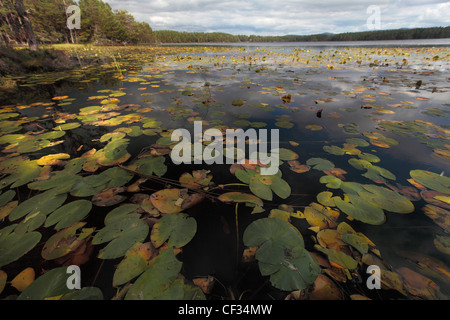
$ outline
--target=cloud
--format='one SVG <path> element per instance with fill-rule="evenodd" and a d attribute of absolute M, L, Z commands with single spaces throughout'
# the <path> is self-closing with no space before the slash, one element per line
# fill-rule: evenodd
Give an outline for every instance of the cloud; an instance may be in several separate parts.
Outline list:
<path fill-rule="evenodd" d="M 138 21 L 148 22 L 154 30 L 171 30 L 195 32 L 226 32 L 234 34 L 247 34 L 270 35 L 298 34 L 302 35 L 329 32 L 338 33 L 345 32 L 368 31 L 367 20 L 371 14 L 366 11 L 370 5 L 379 6 L 381 17 L 381 29 L 412 28 L 419 27 L 446 26 L 450 24 L 450 2 L 433 0 L 427 2 L 412 0 L 334 0 L 319 1 L 299 0 L 280 0 L 274 1 L 252 0 L 248 1 L 226 0 L 220 1 L 210 0 L 103 0 L 111 5 L 113 9 L 125 9 L 132 13 Z"/>

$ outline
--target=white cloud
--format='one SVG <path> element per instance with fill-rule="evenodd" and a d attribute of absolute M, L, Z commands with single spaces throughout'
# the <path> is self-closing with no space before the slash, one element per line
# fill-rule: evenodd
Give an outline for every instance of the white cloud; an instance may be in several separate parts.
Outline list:
<path fill-rule="evenodd" d="M 330 32 L 334 33 L 364 31 L 368 30 L 366 22 L 368 17 L 367 8 L 371 5 L 378 5 L 381 10 L 381 29 L 409 28 L 418 27 L 445 26 L 450 25 L 450 2 L 446 1 L 431 0 L 426 2 L 415 0 L 336 0 L 317 1 L 303 0 L 279 0 L 275 1 L 259 0 L 244 1 L 240 0 L 129 0 L 105 0 L 115 9 L 125 9 L 132 13 L 138 21 L 147 21 L 156 30 L 167 29 L 181 31 L 225 32 L 237 34 L 283 35 L 288 34 L 312 34 Z"/>

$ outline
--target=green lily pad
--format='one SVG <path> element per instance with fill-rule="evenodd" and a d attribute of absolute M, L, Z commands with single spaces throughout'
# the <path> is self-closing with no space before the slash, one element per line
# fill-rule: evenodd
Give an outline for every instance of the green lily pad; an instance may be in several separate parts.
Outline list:
<path fill-rule="evenodd" d="M 332 170 L 335 166 L 331 161 L 321 158 L 309 158 L 311 159 L 307 160 L 306 164 L 316 170 L 323 171 L 327 171 Z"/>
<path fill-rule="evenodd" d="M 440 175 L 429 171 L 421 170 L 413 170 L 409 172 L 413 179 L 424 186 L 436 191 L 447 194 L 450 194 L 450 178 L 443 175 Z"/>
<path fill-rule="evenodd" d="M 72 122 L 74 123 L 69 123 L 57 126 L 58 127 L 53 128 L 53 130 L 58 131 L 64 131 L 71 130 L 77 128 L 81 126 L 81 124 L 76 122 Z"/>
<path fill-rule="evenodd" d="M 10 175 L 0 181 L 0 189 L 4 188 L 10 185 L 10 188 L 16 188 L 24 185 L 28 183 L 39 176 L 41 172 L 41 167 L 37 165 L 36 161 L 25 160 L 18 163 L 16 167 L 11 171 L 5 173 L 10 173 Z"/>
<path fill-rule="evenodd" d="M 102 300 L 104 299 L 102 291 L 98 288 L 94 287 L 85 287 L 78 290 L 76 290 L 63 295 L 59 300 L 63 301 L 68 300 L 77 300 L 81 301 L 92 300 Z"/>
<path fill-rule="evenodd" d="M 346 142 L 354 145 L 358 147 L 366 147 L 370 145 L 369 142 L 363 139 L 359 138 L 350 138 L 346 139 Z"/>
<path fill-rule="evenodd" d="M 229 192 L 219 196 L 218 199 L 219 200 L 223 202 L 245 203 L 251 203 L 256 205 L 257 206 L 263 206 L 263 201 L 259 198 L 253 195 L 248 194 L 239 192 Z"/>
<path fill-rule="evenodd" d="M 367 168 L 367 171 L 363 176 L 369 179 L 374 181 L 383 180 L 383 178 L 385 178 L 391 180 L 396 180 L 396 176 L 388 170 L 378 166 L 372 165 Z"/>
<path fill-rule="evenodd" d="M 84 219 L 88 215 L 92 208 L 92 204 L 91 201 L 83 200 L 78 200 L 69 203 L 63 206 L 56 210 L 48 216 L 45 222 L 45 228 L 56 224 L 55 230 L 60 230 L 68 227 Z"/>
<path fill-rule="evenodd" d="M 372 166 L 372 165 L 373 164 L 368 161 L 362 159 L 358 159 L 352 158 L 348 161 L 350 165 L 351 165 L 355 168 L 359 170 L 363 170 L 367 169 Z"/>
<path fill-rule="evenodd" d="M 368 153 L 360 153 L 362 154 L 358 154 L 358 156 L 360 159 L 368 161 L 372 163 L 377 163 L 381 161 L 381 160 L 378 156 Z"/>
<path fill-rule="evenodd" d="M 367 239 L 362 236 L 358 234 L 353 234 L 349 233 L 347 234 L 343 234 L 341 235 L 341 239 L 346 243 L 350 245 L 356 249 L 362 254 L 364 254 L 368 253 L 369 246 L 367 242 Z"/>
<path fill-rule="evenodd" d="M 380 225 L 384 223 L 386 218 L 384 213 L 382 209 L 367 202 L 357 196 L 349 194 L 351 195 L 348 195 L 350 202 L 346 202 L 338 198 L 334 200 L 336 204 L 339 209 L 351 217 L 357 220 L 373 225 Z"/>
<path fill-rule="evenodd" d="M 172 214 L 163 216 L 153 227 L 150 236 L 152 244 L 157 248 L 164 244 L 168 239 L 168 246 L 170 247 L 181 248 L 191 241 L 195 235 L 197 230 L 197 224 L 194 218 L 189 217 L 188 215 L 179 213 L 180 214 Z"/>
<path fill-rule="evenodd" d="M 112 160 L 116 160 L 121 158 L 127 154 L 127 147 L 129 143 L 129 139 L 115 139 L 117 140 L 113 140 L 106 145 L 104 149 L 105 155 L 106 158 Z"/>
<path fill-rule="evenodd" d="M 323 150 L 331 154 L 340 156 L 345 154 L 345 152 L 342 148 L 332 145 L 334 146 L 325 146 L 324 145 Z"/>
<path fill-rule="evenodd" d="M 350 256 L 346 254 L 343 252 L 321 247 L 320 246 L 316 246 L 317 250 L 327 255 L 329 259 L 330 260 L 346 269 L 352 270 L 356 269 L 358 265 L 357 261 Z"/>
<path fill-rule="evenodd" d="M 35 231 L 22 234 L 18 234 L 12 230 L 18 225 L 16 224 L 9 226 L 4 228 L 0 230 L 0 267 L 4 266 L 19 259 L 35 247 L 41 239 L 41 234 Z"/>
<path fill-rule="evenodd" d="M 153 259 L 148 266 L 147 270 L 136 280 L 127 293 L 125 300 L 157 300 L 170 286 L 178 276 L 181 270 L 182 264 L 176 257 L 172 249 L 165 249 L 160 252 L 158 256 Z"/>
<path fill-rule="evenodd" d="M 126 283 L 136 277 L 143 273 L 148 267 L 152 257 L 155 252 L 155 249 L 150 242 L 145 243 L 137 243 L 127 251 L 124 259 L 118 265 L 113 277 L 113 286 L 116 287 Z"/>
<path fill-rule="evenodd" d="M 317 201 L 321 204 L 325 206 L 332 207 L 336 206 L 334 201 L 333 194 L 334 193 L 327 191 L 326 191 L 319 193 L 317 196 Z"/>
<path fill-rule="evenodd" d="M 336 177 L 327 175 L 326 176 L 322 176 L 319 181 L 323 184 L 326 184 L 326 187 L 333 189 L 338 189 L 340 188 L 343 181 Z"/>
<path fill-rule="evenodd" d="M 67 197 L 67 193 L 56 195 L 50 190 L 35 196 L 23 202 L 13 210 L 9 216 L 10 221 L 14 221 L 19 219 L 25 216 L 30 216 L 38 212 L 42 214 L 46 215 L 52 212 L 56 209 L 60 207 L 65 201 Z"/>
<path fill-rule="evenodd" d="M 274 218 L 264 218 L 255 221 L 247 227 L 244 233 L 243 239 L 246 246 L 252 247 L 259 246 L 255 256 L 258 261 L 260 269 L 262 275 L 270 275 L 271 284 L 279 289 L 288 291 L 295 290 L 301 290 L 305 288 L 314 281 L 320 272 L 320 268 L 315 261 L 305 249 L 303 239 L 300 233 L 290 224 L 282 219 Z"/>
<path fill-rule="evenodd" d="M 152 175 L 154 174 L 161 177 L 167 172 L 167 167 L 165 164 L 165 157 L 160 156 L 158 157 L 145 157 L 138 160 L 134 162 L 130 165 L 127 168 L 133 171 L 147 175 Z"/>
<path fill-rule="evenodd" d="M 0 207 L 4 206 L 5 205 L 9 202 L 15 197 L 16 193 L 14 190 L 8 190 L 8 191 L 0 195 Z"/>
<path fill-rule="evenodd" d="M 19 295 L 18 300 L 43 300 L 49 298 L 60 296 L 68 293 L 71 291 L 67 285 L 67 281 L 70 276 L 67 272 L 67 267 L 58 267 L 60 268 L 53 269 L 45 273 L 39 277 L 33 282 Z"/>
<path fill-rule="evenodd" d="M 129 216 L 128 215 L 120 219 L 116 219 L 109 223 L 94 236 L 92 243 L 96 245 L 109 242 L 107 246 L 100 250 L 98 257 L 101 259 L 115 259 L 124 256 L 128 249 L 138 242 L 142 242 L 147 236 L 149 231 L 149 227 L 144 221 L 133 215 Z"/>
<path fill-rule="evenodd" d="M 415 210 L 414 205 L 407 198 L 392 190 L 382 187 L 374 185 L 362 185 L 364 190 L 357 193 L 366 202 L 383 209 L 391 212 L 400 213 L 410 213 Z"/>

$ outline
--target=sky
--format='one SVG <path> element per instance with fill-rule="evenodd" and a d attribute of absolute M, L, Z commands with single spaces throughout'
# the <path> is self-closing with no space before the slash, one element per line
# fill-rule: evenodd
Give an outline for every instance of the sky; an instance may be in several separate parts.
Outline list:
<path fill-rule="evenodd" d="M 137 21 L 148 22 L 153 30 L 171 30 L 193 32 L 224 32 L 233 34 L 258 35 L 285 35 L 290 34 L 301 35 L 316 34 L 329 32 L 334 33 L 367 31 L 373 29 L 389 29 L 450 26 L 450 1 L 426 0 L 422 1 L 412 0 L 261 0 L 131 0 L 104 0 L 114 9 L 124 9 L 129 11 Z"/>

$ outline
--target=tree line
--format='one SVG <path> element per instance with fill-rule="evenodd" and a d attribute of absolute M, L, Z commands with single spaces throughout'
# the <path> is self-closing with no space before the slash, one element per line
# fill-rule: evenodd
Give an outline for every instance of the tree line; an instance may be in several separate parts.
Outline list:
<path fill-rule="evenodd" d="M 29 20 L 32 31 L 38 42 L 43 44 L 66 43 L 122 44 L 155 43 L 155 39 L 150 24 L 143 22 L 137 22 L 133 16 L 125 10 L 112 10 L 111 6 L 101 0 L 80 0 L 76 2 L 72 0 L 0 0 L 0 42 L 7 44 L 27 44 L 33 35 L 27 30 L 25 20 Z M 65 12 L 70 5 L 78 5 L 81 10 L 81 29 L 68 29 L 67 20 L 70 15 Z M 16 9 L 22 5 L 25 9 L 24 16 Z"/>
<path fill-rule="evenodd" d="M 182 32 L 167 30 L 153 31 L 149 24 L 144 22 L 137 22 L 131 14 L 125 10 L 113 10 L 110 5 L 100 0 L 80 0 L 76 2 L 72 0 L 0 0 L 0 45 L 29 44 L 30 48 L 37 49 L 38 44 L 71 43 L 89 43 L 101 45 L 116 44 L 174 43 L 200 43 L 217 42 L 221 43 L 234 42 L 292 42 L 315 41 L 351 41 L 450 38 L 450 27 L 441 27 L 406 29 L 372 31 L 351 33 L 331 34 L 271 36 L 243 35 L 235 35 L 218 32 L 209 33 L 195 32 Z M 66 8 L 71 5 L 78 5 L 81 10 L 81 30 L 69 29 L 66 24 L 70 14 L 66 14 Z"/>
<path fill-rule="evenodd" d="M 154 31 L 156 39 L 162 43 L 196 43 L 219 42 L 300 42 L 323 41 L 360 41 L 385 40 L 429 39 L 450 38 L 450 27 L 432 27 L 430 28 L 398 29 L 394 30 L 384 30 L 361 32 L 333 34 L 297 35 L 275 36 L 239 35 L 235 35 L 224 33 L 179 32 L 170 30 Z"/>

